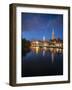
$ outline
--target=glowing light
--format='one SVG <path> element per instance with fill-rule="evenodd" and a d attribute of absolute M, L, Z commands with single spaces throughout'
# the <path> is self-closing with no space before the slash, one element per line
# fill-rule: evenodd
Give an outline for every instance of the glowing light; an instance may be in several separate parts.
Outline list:
<path fill-rule="evenodd" d="M 50 51 L 53 52 L 53 48 L 50 48 Z"/>
<path fill-rule="evenodd" d="M 44 46 L 48 46 L 45 42 L 44 45 Z"/>
<path fill-rule="evenodd" d="M 45 47 L 42 48 L 46 51 L 48 49 Z"/>
<path fill-rule="evenodd" d="M 45 41 L 45 36 L 43 36 L 43 41 Z"/>
<path fill-rule="evenodd" d="M 57 47 L 56 51 L 59 52 L 59 49 Z"/>
<path fill-rule="evenodd" d="M 39 52 L 39 47 L 36 47 L 36 54 L 40 53 Z"/>
<path fill-rule="evenodd" d="M 36 44 L 38 44 L 38 41 L 36 41 Z"/>

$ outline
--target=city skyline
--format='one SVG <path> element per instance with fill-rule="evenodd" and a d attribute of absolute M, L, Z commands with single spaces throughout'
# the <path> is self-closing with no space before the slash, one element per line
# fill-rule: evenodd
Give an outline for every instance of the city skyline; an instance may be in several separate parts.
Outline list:
<path fill-rule="evenodd" d="M 63 40 L 63 15 L 58 14 L 60 15 L 56 14 L 43 14 L 29 13 L 22 13 L 22 40 L 24 38 L 28 40 L 42 40 L 44 36 L 45 38 L 45 40 L 49 40 L 52 39 L 52 33 L 54 30 L 54 38 L 57 38 L 55 39 L 59 38 Z"/>

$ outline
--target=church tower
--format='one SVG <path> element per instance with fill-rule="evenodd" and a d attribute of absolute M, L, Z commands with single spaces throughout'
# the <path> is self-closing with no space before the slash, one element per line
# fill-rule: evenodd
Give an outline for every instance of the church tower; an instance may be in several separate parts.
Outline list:
<path fill-rule="evenodd" d="M 52 40 L 56 39 L 55 38 L 54 33 L 54 28 L 52 31 Z"/>
<path fill-rule="evenodd" d="M 45 36 L 43 36 L 43 41 L 45 41 Z"/>

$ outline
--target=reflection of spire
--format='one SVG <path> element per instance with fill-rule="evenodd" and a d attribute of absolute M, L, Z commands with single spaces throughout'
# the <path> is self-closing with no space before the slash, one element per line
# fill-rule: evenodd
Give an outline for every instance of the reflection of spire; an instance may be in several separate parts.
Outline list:
<path fill-rule="evenodd" d="M 43 56 L 45 56 L 45 50 L 43 50 Z"/>
<path fill-rule="evenodd" d="M 55 38 L 54 33 L 54 28 L 52 31 L 52 40 L 56 39 Z"/>
<path fill-rule="evenodd" d="M 54 52 L 53 51 L 51 56 L 52 58 L 52 64 L 54 61 Z"/>
<path fill-rule="evenodd" d="M 47 49 L 46 47 L 43 47 L 43 56 L 45 56 L 45 53 Z"/>

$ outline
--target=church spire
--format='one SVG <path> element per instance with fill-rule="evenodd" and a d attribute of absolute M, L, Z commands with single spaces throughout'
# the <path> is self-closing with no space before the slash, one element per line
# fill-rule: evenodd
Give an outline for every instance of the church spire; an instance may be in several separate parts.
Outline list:
<path fill-rule="evenodd" d="M 56 39 L 55 38 L 54 33 L 54 27 L 52 30 L 52 40 Z"/>

